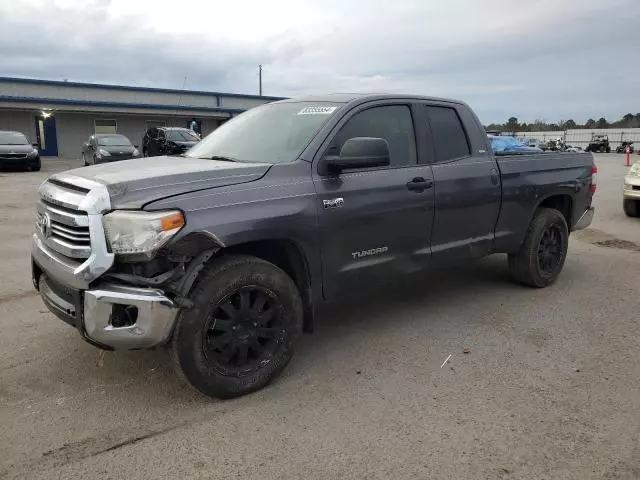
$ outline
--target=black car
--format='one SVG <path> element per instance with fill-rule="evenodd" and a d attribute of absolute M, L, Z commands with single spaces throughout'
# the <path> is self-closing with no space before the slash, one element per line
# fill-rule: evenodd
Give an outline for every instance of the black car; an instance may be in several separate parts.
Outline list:
<path fill-rule="evenodd" d="M 130 140 L 125 136 L 120 134 L 95 134 L 90 136 L 83 146 L 82 157 L 84 165 L 91 165 L 115 161 L 137 158 L 141 156 L 137 146 L 132 144 Z"/>
<path fill-rule="evenodd" d="M 178 155 L 183 153 L 200 141 L 196 133 L 189 129 L 177 127 L 153 127 L 148 130 L 143 138 L 142 147 L 144 156 Z"/>
<path fill-rule="evenodd" d="M 39 171 L 41 168 L 41 161 L 38 149 L 36 144 L 30 144 L 26 136 L 20 132 L 14 131 L 0 131 L 0 167 L 6 167 L 23 168 L 29 170 Z"/>

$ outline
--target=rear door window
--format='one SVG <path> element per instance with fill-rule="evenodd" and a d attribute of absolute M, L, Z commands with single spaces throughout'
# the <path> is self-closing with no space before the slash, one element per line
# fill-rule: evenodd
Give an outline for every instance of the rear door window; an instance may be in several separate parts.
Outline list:
<path fill-rule="evenodd" d="M 425 106 L 430 125 L 434 144 L 435 156 L 437 162 L 444 162 L 466 157 L 471 155 L 470 145 L 462 123 L 455 109 L 450 107 L 430 106 Z"/>

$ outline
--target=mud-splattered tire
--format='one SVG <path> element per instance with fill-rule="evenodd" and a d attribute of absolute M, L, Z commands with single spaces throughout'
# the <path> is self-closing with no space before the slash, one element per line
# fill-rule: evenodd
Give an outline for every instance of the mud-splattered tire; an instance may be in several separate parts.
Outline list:
<path fill-rule="evenodd" d="M 193 307 L 182 312 L 179 316 L 170 346 L 172 358 L 178 374 L 205 395 L 221 398 L 228 398 L 246 394 L 264 387 L 284 369 L 292 357 L 302 329 L 303 308 L 299 292 L 291 278 L 280 268 L 259 258 L 243 255 L 230 255 L 216 258 L 204 268 L 190 295 L 194 303 Z"/>
<path fill-rule="evenodd" d="M 512 276 L 517 282 L 533 287 L 541 288 L 550 285 L 556 280 L 562 269 L 567 255 L 569 233 L 566 221 L 562 213 L 554 209 L 540 208 L 536 212 L 530 224 L 524 241 L 518 253 L 508 255 L 508 263 Z"/>

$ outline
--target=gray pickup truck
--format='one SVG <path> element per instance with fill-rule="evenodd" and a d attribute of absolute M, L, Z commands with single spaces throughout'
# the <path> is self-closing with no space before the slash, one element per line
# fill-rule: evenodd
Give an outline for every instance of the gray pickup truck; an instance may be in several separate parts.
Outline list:
<path fill-rule="evenodd" d="M 32 280 L 50 311 L 75 328 L 86 341 L 102 349 L 140 349 L 168 345 L 178 371 L 199 391 L 214 397 L 238 396 L 261 388 L 282 371 L 292 357 L 300 332 L 311 332 L 321 303 L 363 295 L 409 274 L 498 253 L 507 254 L 509 267 L 516 281 L 536 288 L 551 285 L 564 266 L 570 232 L 590 225 L 593 215 L 592 199 L 597 171 L 590 153 L 565 153 L 495 156 L 481 124 L 467 104 L 452 100 L 400 95 L 336 95 L 275 102 L 248 111 L 224 124 L 180 157 L 154 157 L 80 168 L 52 176 L 39 187 L 38 220 L 32 239 Z"/>

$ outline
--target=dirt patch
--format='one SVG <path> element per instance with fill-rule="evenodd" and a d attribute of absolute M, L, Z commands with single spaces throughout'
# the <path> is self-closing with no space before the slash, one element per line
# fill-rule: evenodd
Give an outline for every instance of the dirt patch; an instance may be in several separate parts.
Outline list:
<path fill-rule="evenodd" d="M 575 232 L 573 235 L 578 240 L 598 246 L 625 250 L 629 251 L 640 252 L 640 244 L 635 242 L 618 238 L 606 232 L 595 229 L 586 229 Z"/>

